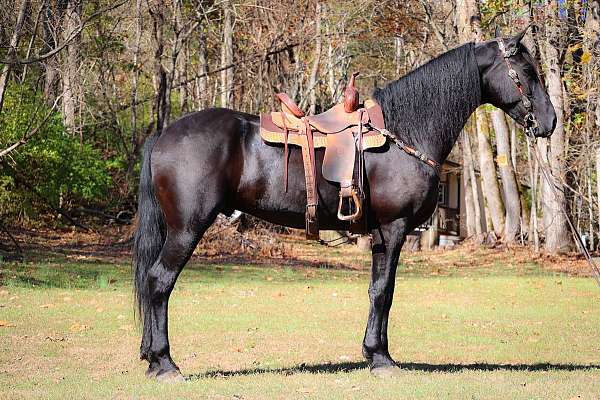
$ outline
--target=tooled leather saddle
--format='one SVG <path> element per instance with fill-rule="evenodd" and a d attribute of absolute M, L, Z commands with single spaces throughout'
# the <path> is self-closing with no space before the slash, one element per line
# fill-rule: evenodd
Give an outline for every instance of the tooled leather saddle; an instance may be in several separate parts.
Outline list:
<path fill-rule="evenodd" d="M 364 227 L 364 209 L 363 205 L 365 197 L 363 188 L 364 174 L 364 150 L 383 146 L 386 142 L 386 133 L 382 111 L 379 105 L 371 100 L 366 100 L 363 105 L 359 101 L 359 94 L 355 86 L 355 77 L 359 74 L 354 72 L 344 92 L 344 102 L 336 105 L 321 114 L 308 117 L 284 92 L 276 95 L 281 102 L 281 111 L 262 113 L 260 117 L 260 133 L 263 140 L 269 143 L 282 143 L 284 147 L 284 188 L 287 193 L 288 159 L 289 145 L 301 146 L 305 176 L 307 202 L 306 209 L 306 235 L 308 239 L 319 239 L 318 210 L 317 175 L 315 159 L 315 148 L 325 148 L 322 170 L 322 176 L 329 181 L 339 183 L 340 187 L 337 217 L 341 220 L 350 222 L 350 231 L 361 231 L 360 226 Z M 346 207 L 344 200 L 349 201 Z"/>

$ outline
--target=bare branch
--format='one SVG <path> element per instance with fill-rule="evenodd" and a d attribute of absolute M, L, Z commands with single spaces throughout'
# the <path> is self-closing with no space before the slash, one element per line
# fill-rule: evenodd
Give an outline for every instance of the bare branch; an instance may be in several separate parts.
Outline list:
<path fill-rule="evenodd" d="M 120 1 L 110 6 L 101 9 L 93 13 L 81 22 L 78 28 L 73 31 L 70 36 L 59 45 L 47 53 L 30 58 L 25 59 L 11 58 L 10 59 L 0 60 L 0 64 L 21 65 L 31 64 L 43 61 L 56 55 L 74 40 L 78 37 L 88 23 L 105 13 L 121 6 L 128 2 L 130 0 L 120 0 Z"/>

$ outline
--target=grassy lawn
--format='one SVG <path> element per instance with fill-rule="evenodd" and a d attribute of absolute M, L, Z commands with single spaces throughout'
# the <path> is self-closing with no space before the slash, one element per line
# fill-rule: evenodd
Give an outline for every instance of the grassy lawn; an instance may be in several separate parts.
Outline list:
<path fill-rule="evenodd" d="M 360 347 L 368 310 L 366 257 L 354 251 L 306 247 L 305 259 L 327 253 L 325 261 L 255 264 L 241 260 L 215 264 L 197 259 L 185 269 L 172 296 L 170 316 L 172 354 L 188 381 L 178 385 L 160 385 L 143 377 L 146 365 L 138 360 L 139 332 L 134 321 L 129 266 L 125 260 L 116 263 L 76 257 L 37 258 L 26 263 L 0 263 L 0 399 L 63 398 L 93 398 L 336 399 L 389 398 L 432 399 L 600 399 L 599 291 L 591 279 L 549 272 L 530 262 L 511 265 L 505 260 L 495 262 L 487 252 L 476 255 L 483 262 L 474 264 L 471 254 L 452 252 L 440 259 L 420 254 L 406 256 L 399 272 L 389 328 L 391 352 L 403 369 L 400 376 L 385 380 L 371 377 L 362 359 Z"/>

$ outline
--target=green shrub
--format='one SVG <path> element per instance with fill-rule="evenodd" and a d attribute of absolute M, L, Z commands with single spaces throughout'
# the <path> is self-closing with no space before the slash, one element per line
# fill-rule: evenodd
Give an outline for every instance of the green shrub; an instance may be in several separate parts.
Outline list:
<path fill-rule="evenodd" d="M 63 125 L 60 113 L 54 112 L 38 132 L 19 148 L 0 160 L 0 215 L 17 215 L 27 217 L 49 211 L 40 199 L 40 195 L 54 206 L 62 205 L 66 206 L 80 203 L 102 200 L 111 184 L 107 161 L 103 160 L 99 151 L 87 142 L 80 143 L 80 138 L 67 133 Z M 22 87 L 10 87 L 5 97 L 4 106 L 0 116 L 0 148 L 5 148 L 21 139 L 27 133 L 39 125 L 50 110 L 41 97 L 31 89 Z"/>

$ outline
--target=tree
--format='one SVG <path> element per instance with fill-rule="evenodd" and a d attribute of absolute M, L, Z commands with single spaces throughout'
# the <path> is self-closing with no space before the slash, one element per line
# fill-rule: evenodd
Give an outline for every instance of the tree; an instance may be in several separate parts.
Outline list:
<path fill-rule="evenodd" d="M 506 213 L 504 231 L 502 236 L 505 243 L 514 243 L 520 230 L 521 216 L 521 207 L 519 190 L 512 159 L 509 138 L 508 127 L 503 110 L 496 109 L 490 113 L 496 136 L 497 150 L 498 153 L 497 158 L 502 184 L 504 195 L 504 202 Z"/>
<path fill-rule="evenodd" d="M 18 44 L 20 39 L 26 12 L 29 4 L 29 0 L 22 0 L 20 6 L 16 24 L 11 37 L 7 54 L 9 59 L 15 56 Z M 10 72 L 12 68 L 12 64 L 9 63 L 5 64 L 0 72 L 0 113 L 2 110 L 3 102 Z"/>
<path fill-rule="evenodd" d="M 223 40 L 221 54 L 221 67 L 224 68 L 221 72 L 221 107 L 230 107 L 232 98 L 233 88 L 233 68 L 229 67 L 233 62 L 233 28 L 232 15 L 233 11 L 231 1 L 227 0 L 223 4 Z"/>
<path fill-rule="evenodd" d="M 545 31 L 538 38 L 541 58 L 546 70 L 546 79 L 548 86 L 548 93 L 555 110 L 557 119 L 556 127 L 550 139 L 540 139 L 538 143 L 544 160 L 548 164 L 553 176 L 559 184 L 542 179 L 542 194 L 543 218 L 546 250 L 554 253 L 569 251 L 572 247 L 572 240 L 563 210 L 567 210 L 567 200 L 566 195 L 560 183 L 565 181 L 565 153 L 567 145 L 565 141 L 565 104 L 562 77 L 562 71 L 559 46 L 566 46 L 564 23 L 558 17 L 558 2 L 549 2 L 543 10 L 543 16 L 545 20 Z"/>

